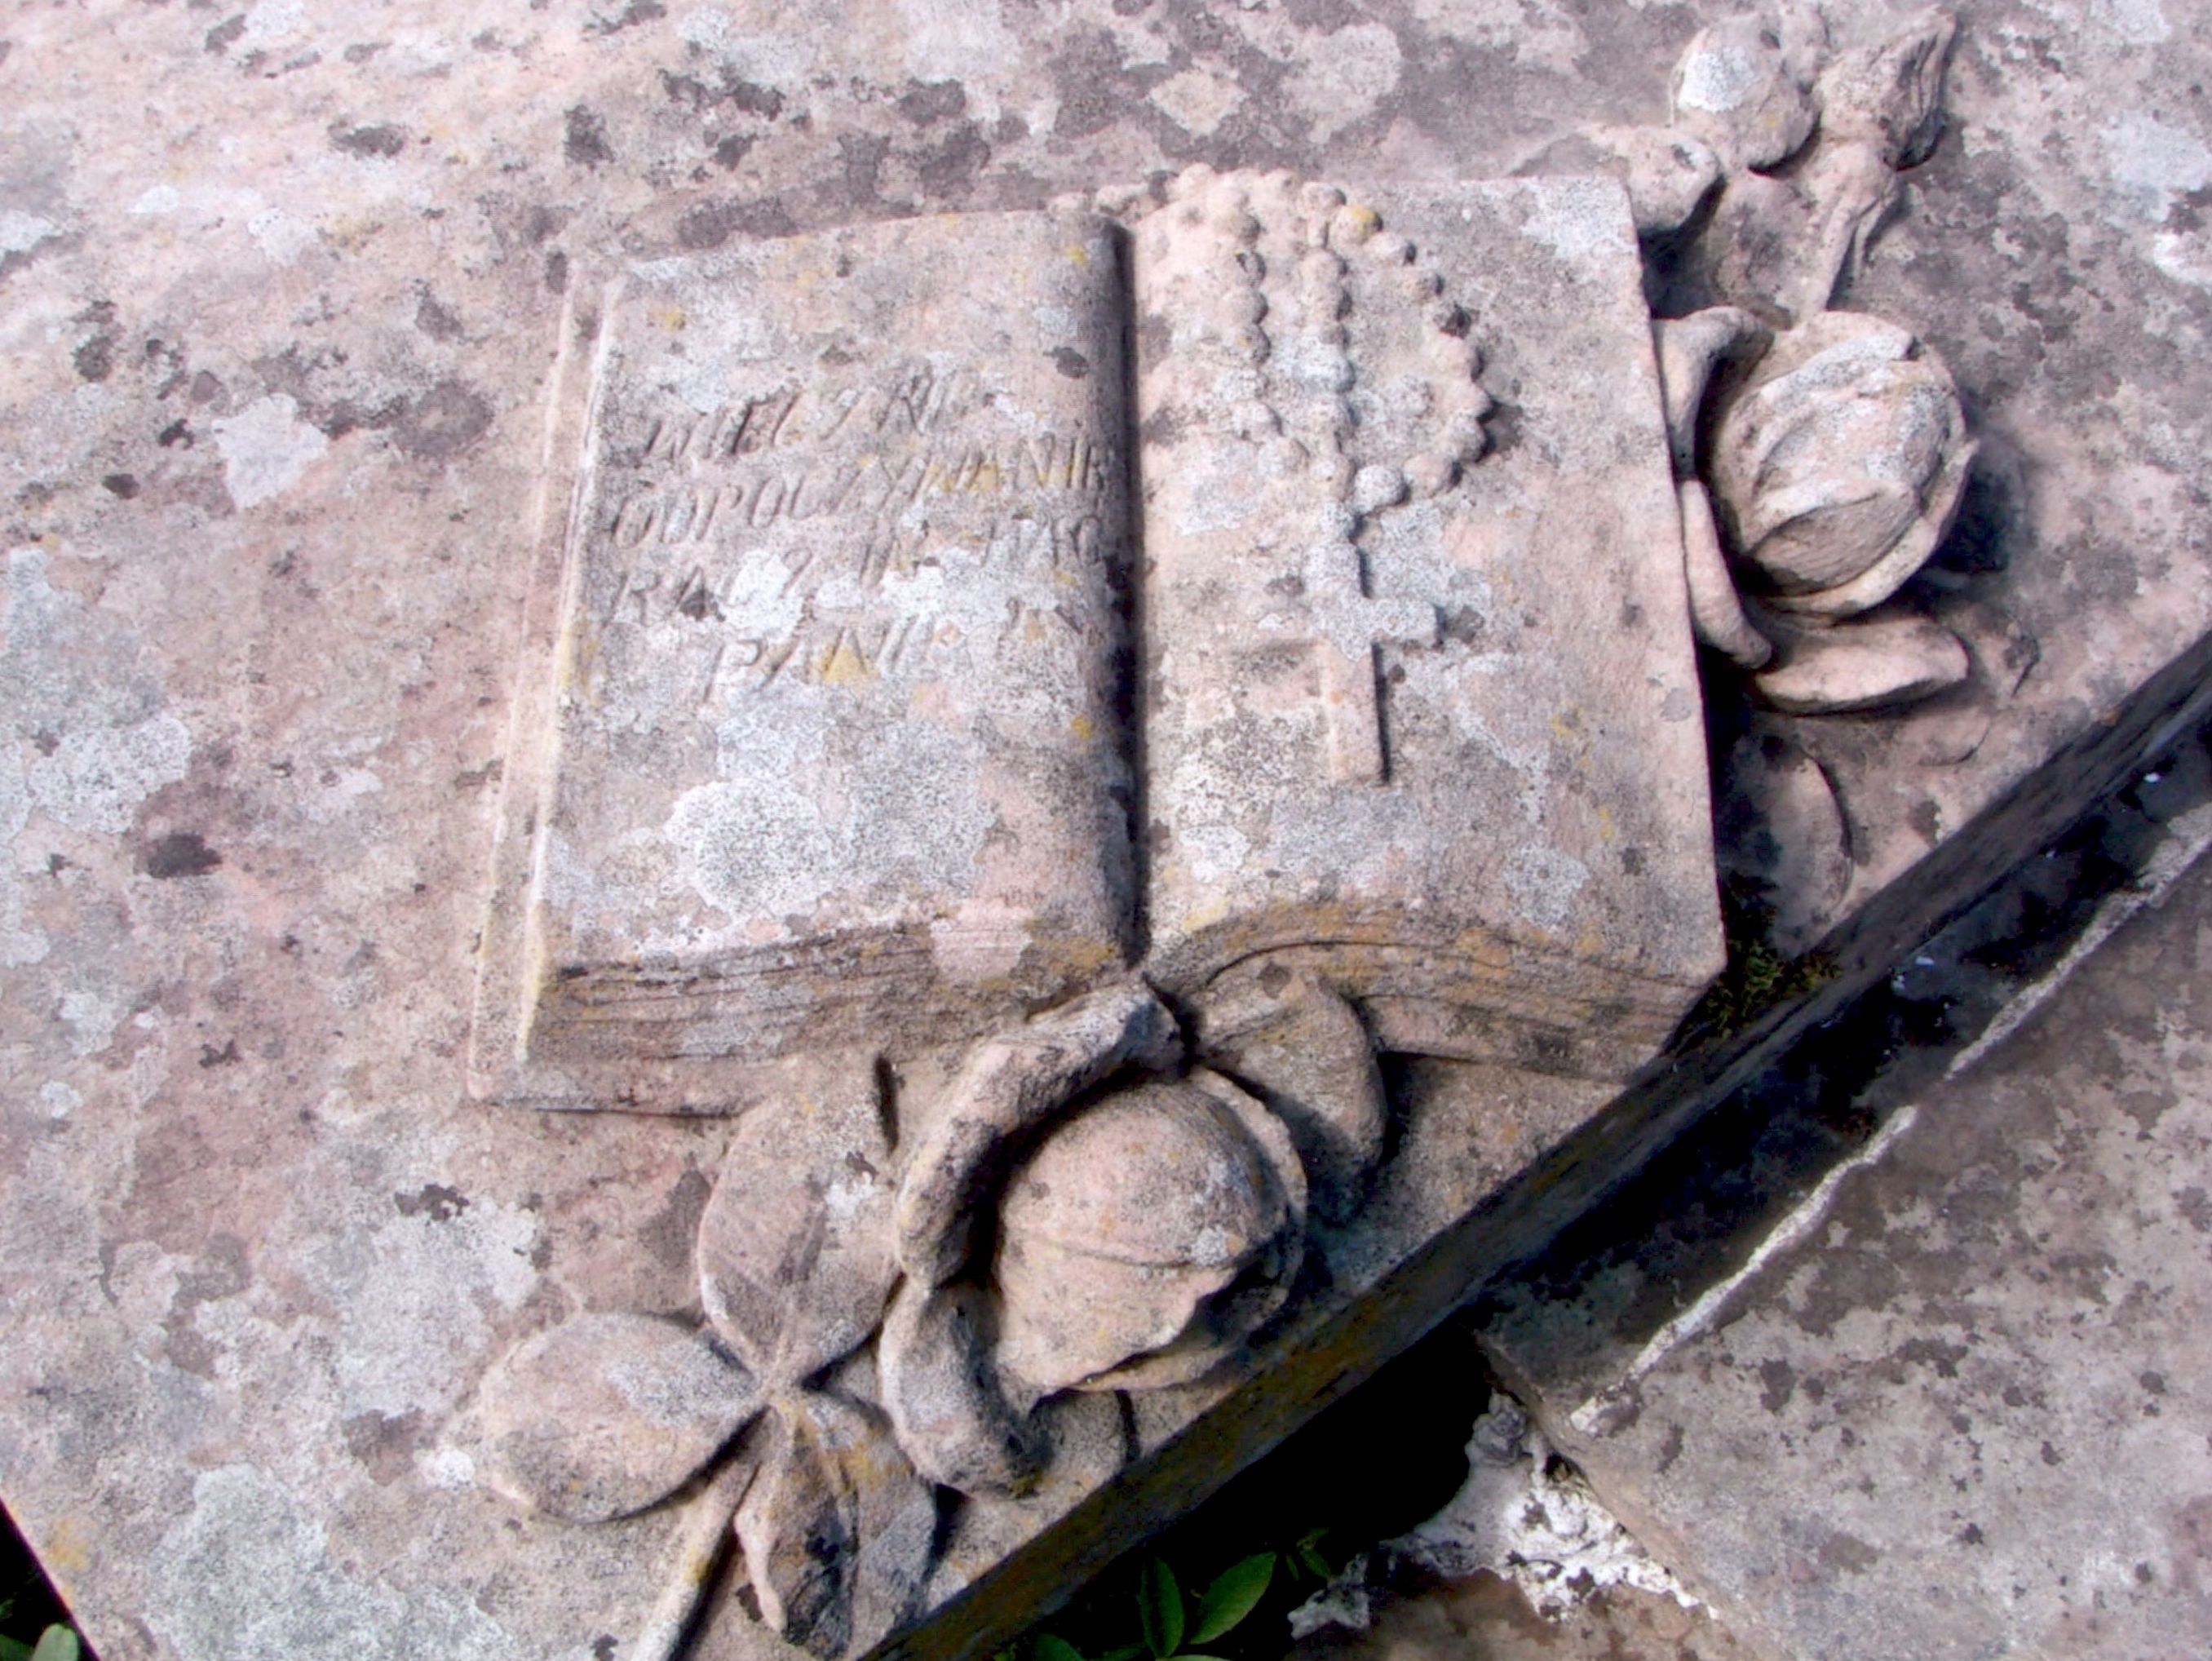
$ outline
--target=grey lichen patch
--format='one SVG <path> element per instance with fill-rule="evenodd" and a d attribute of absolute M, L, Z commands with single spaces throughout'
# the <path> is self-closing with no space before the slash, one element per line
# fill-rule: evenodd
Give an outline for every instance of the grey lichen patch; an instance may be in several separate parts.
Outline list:
<path fill-rule="evenodd" d="M 201 1473 L 192 1483 L 191 1509 L 160 1539 L 149 1566 L 148 1622 L 181 1661 L 298 1661 L 307 1656 L 349 1656 L 357 1661 L 415 1661 L 426 1654 L 462 1661 L 521 1661 L 532 1652 L 460 1591 L 417 1586 L 404 1591 L 344 1570 L 332 1557 L 326 1528 L 283 1481 L 258 1466 L 240 1463 Z"/>
<path fill-rule="evenodd" d="M 11 748 L 27 740 L 27 757 L 0 765 L 0 823 L 20 835 L 33 806 L 63 825 L 83 830 L 119 835 L 133 827 L 143 802 L 156 790 L 184 778 L 194 745 L 185 724 L 166 709 L 159 683 L 142 665 L 141 642 L 119 619 L 51 586 L 47 555 L 27 547 L 9 554 L 7 569 L 8 632 L 0 647 L 0 721 L 8 722 Z"/>
<path fill-rule="evenodd" d="M 487 1199 L 445 1201 L 433 1185 L 386 1202 L 383 1211 L 332 1232 L 300 1265 L 309 1285 L 349 1314 L 340 1329 L 331 1365 L 347 1413 L 441 1412 L 450 1406 L 459 1387 L 447 1357 L 479 1352 L 489 1339 L 494 1318 L 520 1308 L 539 1281 L 531 1258 L 542 1224 L 528 1209 Z M 410 1335 L 404 1344 L 392 1342 L 396 1332 Z"/>
<path fill-rule="evenodd" d="M 233 500 L 242 510 L 257 507 L 292 489 L 330 447 L 326 436 L 301 417 L 297 400 L 280 392 L 260 399 L 233 416 L 216 418 L 210 424 L 224 463 L 225 480 Z"/>

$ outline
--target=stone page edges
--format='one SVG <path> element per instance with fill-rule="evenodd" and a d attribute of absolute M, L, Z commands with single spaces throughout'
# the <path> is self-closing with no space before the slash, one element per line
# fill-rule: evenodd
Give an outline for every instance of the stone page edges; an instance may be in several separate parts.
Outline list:
<path fill-rule="evenodd" d="M 529 842 L 526 879 L 509 858 L 487 945 L 478 1020 L 477 1079 L 509 1099 L 683 1110 L 743 1105 L 744 1084 L 702 1063 L 861 1043 L 896 1050 L 964 1037 L 1058 1000 L 1127 963 L 1133 914 L 1127 848 L 1130 771 L 1116 698 L 1127 675 L 1127 511 L 1121 283 L 1109 226 L 1093 216 L 1013 214 L 933 217 L 738 246 L 711 256 L 634 267 L 609 290 L 599 320 L 552 654 L 553 695 L 518 739 L 507 831 Z"/>
<path fill-rule="evenodd" d="M 1074 213 L 940 216 L 635 266 L 609 295 L 554 454 L 579 456 L 559 579 L 521 688 L 477 1022 L 477 1092 L 537 1105 L 732 1111 L 773 1092 L 785 1057 L 840 1049 L 902 1057 L 979 1038 L 1134 969 L 1194 1008 L 1249 977 L 1294 973 L 1353 1001 L 1378 1046 L 1618 1079 L 1649 1056 L 1720 962 L 1703 741 L 1675 496 L 1633 224 L 1611 180 L 1539 179 L 1344 192 L 1271 174 L 1182 184 L 1127 231 Z M 1140 907 L 1127 833 L 1139 770 L 1146 830 Z"/>

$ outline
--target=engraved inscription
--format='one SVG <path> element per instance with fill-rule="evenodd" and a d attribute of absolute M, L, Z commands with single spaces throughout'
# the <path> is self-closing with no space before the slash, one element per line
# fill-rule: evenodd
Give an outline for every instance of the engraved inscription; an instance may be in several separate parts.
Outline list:
<path fill-rule="evenodd" d="M 970 369 L 921 364 L 858 383 L 789 381 L 702 412 L 662 408 L 627 423 L 640 437 L 617 453 L 591 532 L 605 558 L 592 608 L 602 630 L 680 628 L 685 654 L 697 658 L 698 707 L 789 684 L 856 688 L 882 678 L 927 680 L 1085 636 L 1097 626 L 1076 597 L 1089 593 L 1112 555 L 1122 457 L 1086 427 L 1016 430 L 985 378 Z"/>

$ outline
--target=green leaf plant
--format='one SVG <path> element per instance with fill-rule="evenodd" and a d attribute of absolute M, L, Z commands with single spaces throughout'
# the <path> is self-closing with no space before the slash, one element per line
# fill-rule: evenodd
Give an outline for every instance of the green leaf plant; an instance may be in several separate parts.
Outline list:
<path fill-rule="evenodd" d="M 1157 1557 L 1146 1561 L 1139 1574 L 1135 1597 L 1140 1640 L 1089 1657 L 1066 1639 L 1047 1631 L 999 1652 L 994 1661 L 1219 1661 L 1198 1647 L 1225 1637 L 1248 1618 L 1265 1597 L 1278 1566 L 1279 1553 L 1265 1550 L 1232 1563 L 1194 1597 L 1183 1591 L 1169 1563 Z M 1292 1548 L 1300 1557 L 1320 1562 L 1312 1535 Z"/>
<path fill-rule="evenodd" d="M 81 1646 L 76 1633 L 69 1627 L 57 1624 L 47 1626 L 34 1646 L 25 1645 L 18 1640 L 0 1636 L 0 1661 L 80 1661 Z"/>

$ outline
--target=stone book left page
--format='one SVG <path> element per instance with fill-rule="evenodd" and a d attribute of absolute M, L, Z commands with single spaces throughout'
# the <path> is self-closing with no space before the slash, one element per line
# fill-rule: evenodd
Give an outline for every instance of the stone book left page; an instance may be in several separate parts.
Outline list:
<path fill-rule="evenodd" d="M 919 218 L 632 265 L 572 325 L 548 442 L 548 535 L 510 745 L 492 910 L 482 948 L 473 1076 L 478 1093 L 542 1106 L 726 1112 L 768 1086 L 777 1058 L 805 1048 L 937 1044 L 971 1036 L 1079 990 L 1127 962 L 1136 922 L 1128 844 L 1126 300 L 1109 228 L 1082 214 L 1013 213 Z"/>

